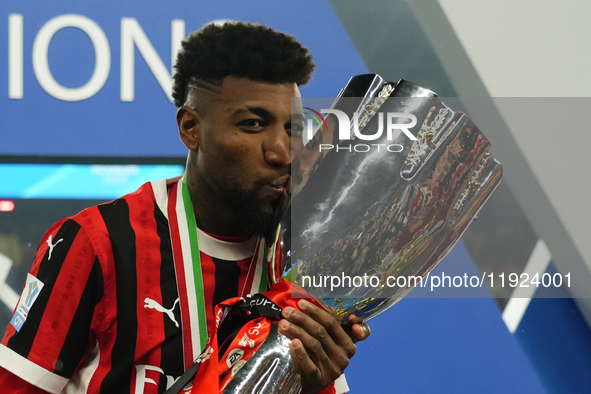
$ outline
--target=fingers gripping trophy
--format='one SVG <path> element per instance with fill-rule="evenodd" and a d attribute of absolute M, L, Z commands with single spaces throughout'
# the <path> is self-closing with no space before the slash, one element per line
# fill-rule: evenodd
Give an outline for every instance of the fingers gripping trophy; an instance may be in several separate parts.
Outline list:
<path fill-rule="evenodd" d="M 292 147 L 291 201 L 282 218 L 278 218 L 279 229 L 274 238 L 281 246 L 284 257 L 270 257 L 268 277 L 271 284 L 285 283 L 284 277 L 293 282 L 291 298 L 311 296 L 321 301 L 342 317 L 354 314 L 368 320 L 392 307 L 422 281 L 452 249 L 501 180 L 503 167 L 489 154 L 490 143 L 466 115 L 447 107 L 435 93 L 404 80 L 394 83 L 373 74 L 354 76 L 329 108 L 313 108 L 304 102 L 304 111 L 317 121 L 318 127 L 313 133 L 308 126 L 304 131 L 305 145 Z M 282 394 L 301 392 L 301 383 L 289 350 L 290 340 L 277 332 L 278 319 L 270 318 L 266 337 L 249 357 L 232 365 L 221 390 L 225 394 L 252 393 Z M 251 310 L 241 316 L 272 316 L 276 311 Z M 266 305 L 267 301 L 247 299 L 246 306 Z M 372 283 L 359 282 L 364 277 L 371 277 Z M 399 279 L 394 283 L 386 281 L 394 277 Z M 243 339 L 241 330 L 235 337 Z"/>

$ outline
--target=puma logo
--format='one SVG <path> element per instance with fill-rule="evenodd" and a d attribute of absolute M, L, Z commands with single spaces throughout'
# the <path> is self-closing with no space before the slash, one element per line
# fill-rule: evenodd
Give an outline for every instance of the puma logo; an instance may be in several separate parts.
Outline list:
<path fill-rule="evenodd" d="M 52 259 L 51 258 L 54 247 L 59 243 L 63 241 L 63 238 L 59 239 L 55 244 L 52 244 L 52 235 L 50 235 L 46 241 L 49 247 L 49 253 L 48 260 Z"/>
<path fill-rule="evenodd" d="M 173 311 L 179 301 L 179 298 L 177 298 L 170 309 L 165 308 L 157 302 L 152 299 L 148 297 L 146 297 L 144 301 L 145 303 L 144 308 L 154 309 L 157 311 L 165 314 L 173 321 L 178 329 L 179 325 L 175 318 Z"/>

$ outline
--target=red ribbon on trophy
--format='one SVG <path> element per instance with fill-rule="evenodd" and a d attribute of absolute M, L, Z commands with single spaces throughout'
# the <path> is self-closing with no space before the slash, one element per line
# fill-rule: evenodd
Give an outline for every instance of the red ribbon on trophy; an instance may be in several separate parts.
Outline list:
<path fill-rule="evenodd" d="M 197 358 L 188 372 L 189 376 L 184 375 L 166 393 L 180 393 L 184 394 L 197 393 L 221 393 L 240 369 L 260 347 L 270 333 L 271 325 L 278 322 L 281 318 L 281 310 L 288 306 L 298 309 L 297 303 L 301 297 L 321 307 L 319 302 L 298 286 L 282 280 L 271 287 L 268 291 L 244 297 L 237 297 L 229 299 L 217 305 L 215 311 L 216 329 L 209 338 L 205 349 Z M 321 393 L 326 394 L 335 394 L 334 387 L 330 386 Z M 179 392 L 179 385 L 183 385 Z"/>

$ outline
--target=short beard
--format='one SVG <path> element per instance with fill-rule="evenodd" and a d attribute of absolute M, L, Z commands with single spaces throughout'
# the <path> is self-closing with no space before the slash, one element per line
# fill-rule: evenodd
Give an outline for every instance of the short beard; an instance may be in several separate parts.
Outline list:
<path fill-rule="evenodd" d="M 247 190 L 238 188 L 235 183 L 228 183 L 218 184 L 216 188 L 219 196 L 222 196 L 226 204 L 236 213 L 238 222 L 236 226 L 240 226 L 246 234 L 260 236 L 266 236 L 270 233 L 278 203 L 274 202 L 271 207 L 265 207 L 265 203 L 259 198 L 258 193 L 264 186 L 269 185 L 269 181 L 265 179 L 256 179 L 251 189 Z"/>

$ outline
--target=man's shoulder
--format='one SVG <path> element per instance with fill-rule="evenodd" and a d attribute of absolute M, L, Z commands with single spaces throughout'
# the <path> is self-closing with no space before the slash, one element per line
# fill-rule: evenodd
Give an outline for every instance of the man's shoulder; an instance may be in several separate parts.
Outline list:
<path fill-rule="evenodd" d="M 146 211 L 153 211 L 157 215 L 161 212 L 155 202 L 155 190 L 163 181 L 166 186 L 166 180 L 156 182 L 148 182 L 144 184 L 135 191 L 122 196 L 114 200 L 97 205 L 89 207 L 74 215 L 63 219 L 59 223 L 65 223 L 69 221 L 73 221 L 82 227 L 84 231 L 90 234 L 107 233 L 104 231 L 104 223 L 114 221 L 130 221 L 139 216 L 145 215 Z"/>

